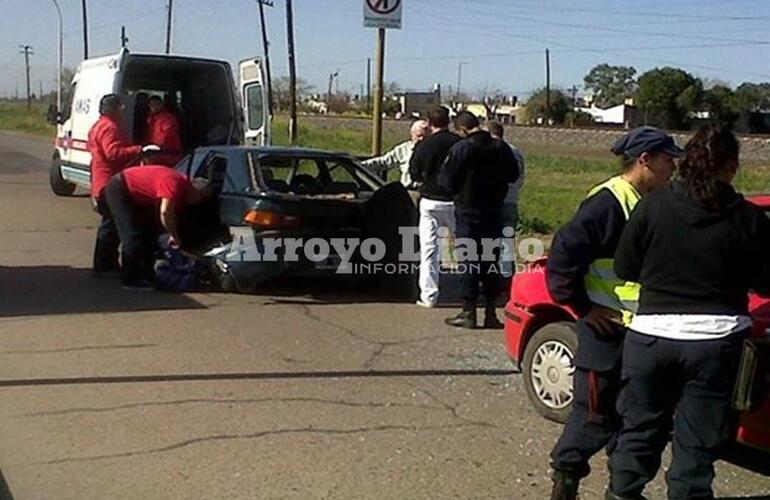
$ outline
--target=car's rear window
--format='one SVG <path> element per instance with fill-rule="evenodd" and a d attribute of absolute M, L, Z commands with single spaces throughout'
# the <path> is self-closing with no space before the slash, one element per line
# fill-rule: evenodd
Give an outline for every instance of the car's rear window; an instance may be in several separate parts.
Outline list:
<path fill-rule="evenodd" d="M 344 157 L 294 157 L 275 155 L 277 156 L 261 156 L 256 161 L 261 175 L 261 179 L 265 187 L 274 191 L 306 195 L 343 195 L 356 196 L 361 193 L 374 191 L 372 183 L 366 179 L 361 167 Z"/>

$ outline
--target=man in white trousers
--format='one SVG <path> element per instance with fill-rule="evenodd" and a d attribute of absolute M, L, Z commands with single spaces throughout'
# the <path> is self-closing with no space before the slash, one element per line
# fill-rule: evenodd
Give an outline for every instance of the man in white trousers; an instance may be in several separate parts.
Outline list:
<path fill-rule="evenodd" d="M 448 130 L 450 122 L 449 111 L 446 107 L 439 107 L 429 112 L 428 119 L 431 135 L 416 147 L 410 162 L 409 174 L 414 182 L 421 183 L 419 209 L 420 264 L 419 281 L 420 295 L 416 304 L 425 307 L 434 307 L 439 299 L 440 250 L 440 235 L 454 234 L 455 222 L 453 195 L 438 184 L 437 180 L 439 171 L 446 159 L 449 149 L 461 138 Z"/>

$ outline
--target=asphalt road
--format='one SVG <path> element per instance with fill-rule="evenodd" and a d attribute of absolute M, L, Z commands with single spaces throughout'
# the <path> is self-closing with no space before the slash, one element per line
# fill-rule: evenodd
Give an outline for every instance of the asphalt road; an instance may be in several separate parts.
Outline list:
<path fill-rule="evenodd" d="M 89 264 L 97 219 L 86 197 L 58 198 L 49 193 L 47 171 L 51 148 L 45 141 L 0 133 L 0 494 L 0 498 L 61 500 L 122 499 L 438 499 L 545 499 L 549 490 L 548 454 L 561 428 L 538 417 L 529 407 L 519 375 L 510 373 L 501 331 L 459 332 L 444 326 L 441 319 L 453 311 L 382 302 L 375 296 L 329 286 L 271 290 L 263 295 L 188 294 L 184 295 L 123 291 L 116 281 L 91 278 Z M 722 498 L 770 496 L 770 479 L 720 463 L 715 487 Z M 606 483 L 605 458 L 596 458 L 594 474 L 584 483 L 583 499 L 600 498 Z M 650 498 L 664 498 L 661 478 L 649 490 Z"/>

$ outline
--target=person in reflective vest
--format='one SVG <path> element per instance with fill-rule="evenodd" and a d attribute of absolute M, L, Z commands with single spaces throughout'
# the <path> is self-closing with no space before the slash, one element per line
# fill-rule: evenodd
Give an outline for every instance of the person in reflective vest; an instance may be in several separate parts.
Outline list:
<path fill-rule="evenodd" d="M 613 260 L 622 231 L 637 203 L 643 195 L 668 183 L 674 167 L 674 158 L 684 154 L 672 137 L 659 129 L 645 126 L 633 129 L 616 141 L 611 150 L 622 162 L 622 173 L 591 189 L 572 220 L 555 234 L 546 270 L 548 288 L 555 301 L 571 307 L 579 317 L 577 324 L 579 346 L 574 361 L 572 409 L 562 434 L 552 452 L 553 483 L 552 500 L 576 500 L 580 480 L 590 473 L 589 459 L 604 447 L 610 453 L 621 424 L 615 405 L 619 390 L 622 348 L 626 330 L 636 308 L 639 285 L 619 279 L 613 271 Z"/>

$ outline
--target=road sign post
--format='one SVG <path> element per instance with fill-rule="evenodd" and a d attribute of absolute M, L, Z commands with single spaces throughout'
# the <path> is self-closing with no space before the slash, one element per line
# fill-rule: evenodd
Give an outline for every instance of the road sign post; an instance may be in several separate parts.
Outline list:
<path fill-rule="evenodd" d="M 385 36 L 385 29 L 401 29 L 402 0 L 364 0 L 364 27 L 377 28 L 377 41 L 375 59 L 375 75 L 373 107 L 373 123 L 372 154 L 377 157 L 382 151 L 382 110 L 384 78 Z"/>

